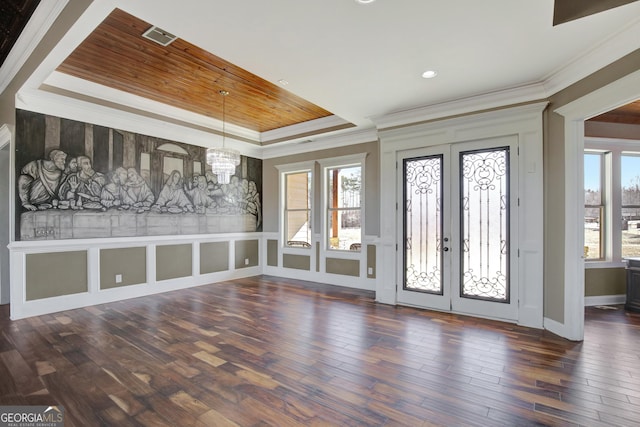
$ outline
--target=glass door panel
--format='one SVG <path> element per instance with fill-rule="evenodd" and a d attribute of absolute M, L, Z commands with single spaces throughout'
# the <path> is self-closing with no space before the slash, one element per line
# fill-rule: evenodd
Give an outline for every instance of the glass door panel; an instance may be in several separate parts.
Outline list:
<path fill-rule="evenodd" d="M 442 255 L 441 250 L 442 228 L 442 155 L 403 159 L 405 182 L 404 234 L 405 238 L 405 271 L 404 285 L 405 289 L 442 295 Z"/>
<path fill-rule="evenodd" d="M 509 266 L 509 162 L 509 147 L 460 153 L 461 189 L 461 257 L 461 296 L 465 298 L 473 298 L 504 302 L 509 302 L 508 270 Z"/>
<path fill-rule="evenodd" d="M 517 153 L 517 136 L 453 144 L 403 152 L 399 157 L 399 172 L 398 234 L 399 238 L 398 261 L 399 266 L 397 300 L 402 304 L 508 320 L 517 320 L 517 288 L 514 284 L 514 250 L 514 223 L 513 212 L 517 211 L 517 198 L 512 195 L 517 188 L 514 157 Z"/>
<path fill-rule="evenodd" d="M 449 147 L 444 146 L 404 152 L 399 161 L 400 175 L 398 192 L 402 198 L 398 205 L 399 221 L 398 235 L 402 237 L 398 247 L 398 265 L 402 265 L 398 279 L 398 302 L 407 305 L 426 306 L 442 310 L 450 310 L 450 297 L 448 260 L 445 255 L 445 251 L 450 223 L 443 208 L 446 200 L 444 191 L 449 185 L 449 177 L 443 173 L 449 161 Z"/>

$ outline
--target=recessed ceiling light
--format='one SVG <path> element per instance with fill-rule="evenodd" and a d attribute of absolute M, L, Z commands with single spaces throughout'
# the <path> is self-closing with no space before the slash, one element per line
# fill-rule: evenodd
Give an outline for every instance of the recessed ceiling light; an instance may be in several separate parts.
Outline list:
<path fill-rule="evenodd" d="M 364 4 L 368 4 L 373 2 L 376 0 L 356 0 L 357 3 Z"/>
<path fill-rule="evenodd" d="M 428 79 L 436 77 L 438 73 L 434 70 L 428 70 L 424 72 L 423 71 L 422 77 L 426 79 Z"/>
<path fill-rule="evenodd" d="M 278 83 L 279 83 L 284 86 L 288 85 L 289 83 L 288 81 L 284 79 L 280 79 L 279 81 L 278 79 Z"/>

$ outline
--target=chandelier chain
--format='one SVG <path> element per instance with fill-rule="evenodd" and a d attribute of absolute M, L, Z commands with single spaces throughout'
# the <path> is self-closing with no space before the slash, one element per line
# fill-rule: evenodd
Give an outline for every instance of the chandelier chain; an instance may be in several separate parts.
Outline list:
<path fill-rule="evenodd" d="M 240 163 L 240 154 L 237 150 L 230 148 L 225 148 L 226 128 L 226 102 L 225 97 L 230 93 L 224 90 L 220 90 L 219 94 L 223 96 L 222 109 L 222 145 L 219 149 L 214 147 L 207 149 L 206 155 L 208 164 L 211 165 L 212 171 L 217 177 L 218 183 L 223 184 L 229 184 L 231 176 L 235 174 L 236 168 Z"/>

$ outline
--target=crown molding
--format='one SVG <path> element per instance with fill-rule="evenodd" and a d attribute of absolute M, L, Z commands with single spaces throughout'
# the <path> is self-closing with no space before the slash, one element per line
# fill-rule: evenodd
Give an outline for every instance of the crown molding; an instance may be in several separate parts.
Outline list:
<path fill-rule="evenodd" d="M 56 19 L 67 4 L 69 0 L 49 0 L 45 1 L 41 1 L 32 15 L 9 54 L 0 68 L 0 93 L 3 93 L 13 79 L 35 49 L 38 44 L 43 38 Z"/>
<path fill-rule="evenodd" d="M 353 126 L 354 125 L 337 116 L 333 115 L 281 128 L 263 132 L 260 138 L 262 145 L 274 143 L 286 140 L 290 141 L 297 138 L 303 138 L 308 135 L 317 134 L 327 129 L 332 130 Z"/>
<path fill-rule="evenodd" d="M 382 116 L 372 117 L 372 120 L 380 130 L 401 126 L 467 114 L 528 102 L 539 100 L 545 97 L 544 87 L 540 82 L 528 85 L 461 99 L 452 101 L 429 105 L 413 109 L 397 112 Z"/>
<path fill-rule="evenodd" d="M 640 17 L 633 22 L 622 29 L 587 52 L 574 59 L 548 75 L 544 80 L 545 94 L 549 97 L 603 68 L 621 58 L 640 48 Z"/>
<path fill-rule="evenodd" d="M 313 141 L 308 140 L 304 141 L 283 143 L 262 148 L 262 158 L 266 159 L 305 153 L 335 148 L 362 143 L 378 141 L 378 136 L 375 128 L 369 128 L 343 132 L 335 135 L 323 137 Z"/>

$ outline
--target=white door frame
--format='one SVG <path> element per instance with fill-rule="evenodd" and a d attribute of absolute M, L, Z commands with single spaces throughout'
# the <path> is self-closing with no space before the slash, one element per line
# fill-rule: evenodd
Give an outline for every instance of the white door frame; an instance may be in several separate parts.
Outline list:
<path fill-rule="evenodd" d="M 518 202 L 520 188 L 518 184 L 519 171 L 518 140 L 516 135 L 502 136 L 454 143 L 397 152 L 398 157 L 397 192 L 399 212 L 397 221 L 399 241 L 397 255 L 398 274 L 397 301 L 400 304 L 470 315 L 499 319 L 510 322 L 518 321 L 518 291 L 519 267 L 517 250 L 519 241 L 518 234 L 519 213 Z M 509 215 L 509 249 L 508 282 L 510 297 L 508 301 L 501 302 L 463 297 L 461 294 L 460 272 L 462 255 L 460 248 L 461 239 L 460 196 L 461 187 L 460 154 L 467 152 L 482 151 L 508 147 Z M 427 158 L 441 155 L 440 179 L 442 194 L 441 198 L 442 228 L 441 244 L 444 250 L 440 250 L 441 262 L 441 294 L 428 293 L 413 289 L 405 289 L 405 270 L 406 250 L 404 246 L 406 239 L 405 230 L 406 212 L 403 208 L 406 204 L 405 186 L 406 182 L 404 159 Z"/>
<path fill-rule="evenodd" d="M 584 146 L 584 124 L 585 120 L 640 98 L 640 70 L 624 77 L 553 111 L 565 117 L 565 224 L 564 247 L 564 323 L 555 322 L 545 318 L 545 328 L 565 338 L 578 341 L 584 339 L 584 254 L 583 250 L 584 192 L 583 162 Z"/>
<path fill-rule="evenodd" d="M 12 134 L 7 124 L 0 126 L 0 151 L 9 146 L 9 167 L 7 171 L 2 173 L 8 175 L 8 193 L 6 199 L 3 197 L 0 203 L 8 203 L 9 215 L 0 219 L 0 226 L 7 227 L 9 244 L 14 240 L 14 198 L 13 175 L 14 168 L 13 165 L 14 158 L 11 154 L 11 146 Z M 5 304 L 10 302 L 10 267 L 9 252 L 4 246 L 1 253 L 8 258 L 5 260 L 0 258 L 0 292 L 0 304 Z M 3 283 L 2 277 L 8 277 L 7 283 Z M 6 272 L 2 269 L 6 267 Z"/>
<path fill-rule="evenodd" d="M 521 200 L 518 229 L 520 246 L 519 267 L 519 325 L 543 328 L 543 217 L 542 112 L 547 106 L 546 101 L 458 117 L 379 130 L 380 146 L 380 243 L 377 255 L 378 274 L 376 278 L 376 301 L 388 304 L 397 304 L 398 267 L 396 246 L 399 241 L 397 234 L 398 215 L 395 206 L 397 199 L 397 152 L 430 146 L 517 134 L 520 149 L 519 164 L 519 180 Z"/>

